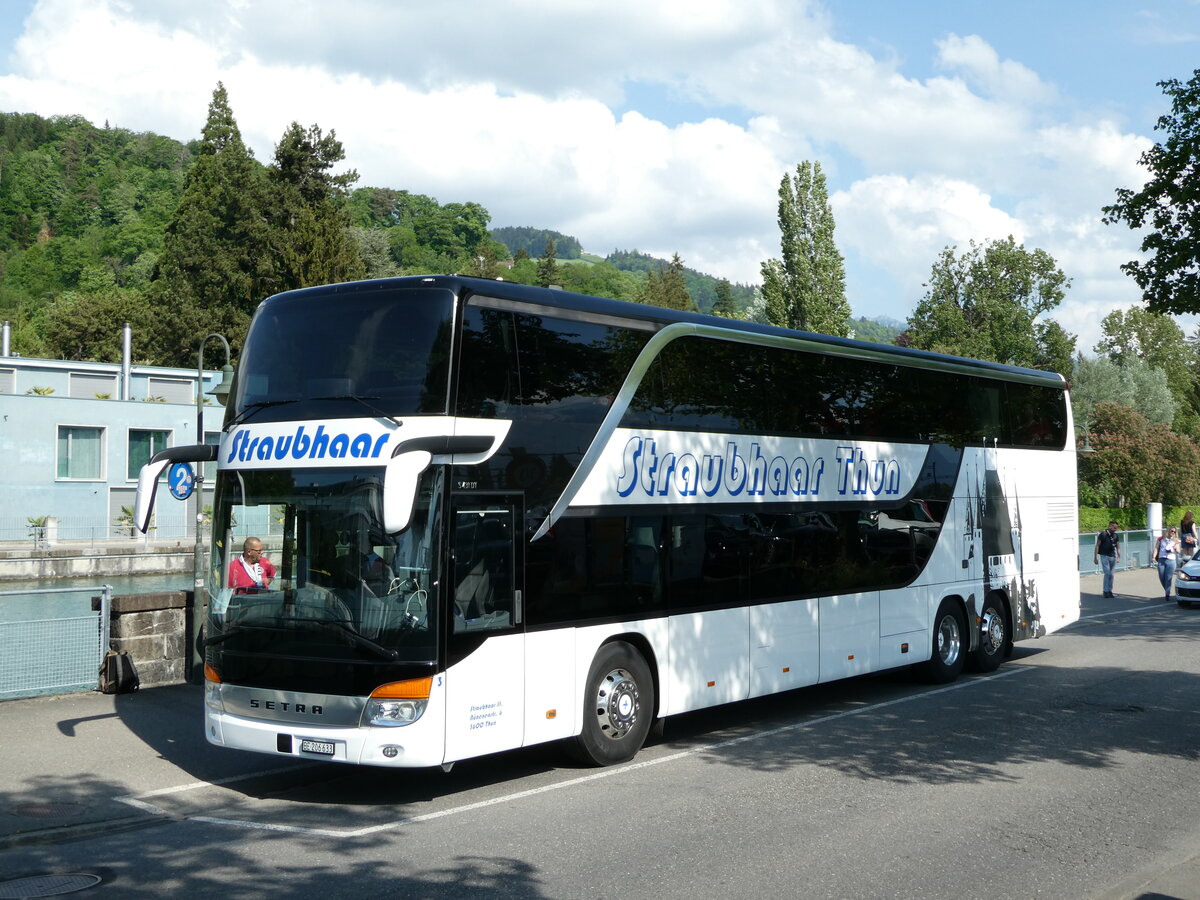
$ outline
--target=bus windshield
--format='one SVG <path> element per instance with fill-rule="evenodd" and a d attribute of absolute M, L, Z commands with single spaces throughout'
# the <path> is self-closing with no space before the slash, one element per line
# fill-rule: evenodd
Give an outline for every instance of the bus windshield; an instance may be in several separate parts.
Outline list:
<path fill-rule="evenodd" d="M 438 497 L 441 491 L 441 472 L 432 469 L 421 478 L 411 526 L 390 538 L 380 524 L 382 468 L 304 469 L 221 471 L 214 522 L 214 558 L 209 570 L 210 613 L 205 657 L 223 677 L 262 687 L 320 680 L 322 693 L 352 693 L 380 677 L 381 666 L 435 662 L 437 646 Z M 247 547 L 262 546 L 262 554 L 243 552 Z"/>
<path fill-rule="evenodd" d="M 268 299 L 256 314 L 243 351 L 225 426 L 242 421 L 262 422 L 357 417 L 373 414 L 391 416 L 446 413 L 454 299 L 451 291 L 417 288 L 403 289 L 356 285 L 354 292 L 335 288 L 299 290 Z"/>

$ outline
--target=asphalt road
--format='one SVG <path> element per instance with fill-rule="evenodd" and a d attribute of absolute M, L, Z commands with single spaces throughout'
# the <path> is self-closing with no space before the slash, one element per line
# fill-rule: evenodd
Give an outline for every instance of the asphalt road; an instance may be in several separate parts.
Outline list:
<path fill-rule="evenodd" d="M 972 676 L 934 688 L 904 672 L 868 677 L 671 719 L 664 740 L 647 748 L 629 765 L 599 771 L 569 764 L 556 747 L 541 747 L 459 764 L 449 773 L 295 764 L 207 747 L 200 732 L 199 688 L 179 685 L 116 698 L 89 694 L 0 703 L 0 899 L 55 878 L 99 880 L 77 896 L 181 896 L 679 898 L 742 896 L 972 898 L 1200 896 L 1200 613 L 1157 600 L 1158 584 L 1149 570 L 1118 575 L 1117 598 L 1102 600 L 1096 576 L 1084 577 L 1085 619 L 1061 634 L 1019 645 L 1013 660 L 991 676 Z"/>

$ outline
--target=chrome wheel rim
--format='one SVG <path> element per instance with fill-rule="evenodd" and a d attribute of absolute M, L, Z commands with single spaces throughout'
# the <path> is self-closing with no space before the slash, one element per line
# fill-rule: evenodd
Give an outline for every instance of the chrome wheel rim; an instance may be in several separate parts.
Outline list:
<path fill-rule="evenodd" d="M 955 664 L 961 652 L 962 640 L 958 620 L 952 615 L 946 615 L 939 623 L 937 638 L 937 646 L 939 657 L 944 665 L 951 666 Z"/>
<path fill-rule="evenodd" d="M 981 634 L 985 651 L 991 654 L 998 652 L 1003 648 L 1005 638 L 1003 618 L 994 609 L 988 608 L 983 615 L 981 623 Z"/>
<path fill-rule="evenodd" d="M 640 708 L 640 699 L 637 685 L 627 670 L 618 668 L 610 671 L 600 681 L 596 695 L 595 712 L 601 734 L 612 740 L 618 740 L 626 736 L 636 723 Z"/>

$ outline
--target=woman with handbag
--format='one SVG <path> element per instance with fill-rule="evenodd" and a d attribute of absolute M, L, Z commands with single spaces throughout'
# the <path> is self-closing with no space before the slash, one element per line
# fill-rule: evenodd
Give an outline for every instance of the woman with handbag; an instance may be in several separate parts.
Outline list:
<path fill-rule="evenodd" d="M 1168 601 L 1172 600 L 1172 583 L 1175 571 L 1177 559 L 1180 551 L 1180 545 L 1176 535 L 1176 529 L 1173 527 L 1168 530 L 1167 534 L 1159 537 L 1156 543 L 1154 555 L 1158 569 L 1160 581 L 1164 589 L 1165 595 L 1164 599 Z"/>

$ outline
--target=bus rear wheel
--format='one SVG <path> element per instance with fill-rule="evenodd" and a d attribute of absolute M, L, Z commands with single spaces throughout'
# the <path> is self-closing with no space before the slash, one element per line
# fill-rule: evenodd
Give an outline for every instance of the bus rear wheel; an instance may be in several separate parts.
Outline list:
<path fill-rule="evenodd" d="M 939 607 L 934 623 L 931 658 L 925 665 L 924 672 L 929 681 L 939 684 L 950 683 L 957 679 L 964 666 L 966 654 L 966 646 L 964 642 L 966 631 L 964 615 L 959 604 L 951 599 L 944 599 Z"/>
<path fill-rule="evenodd" d="M 1009 639 L 1008 620 L 1002 605 L 996 597 L 990 597 L 985 600 L 979 627 L 979 644 L 971 656 L 972 667 L 975 671 L 987 673 L 996 670 L 1007 653 Z"/>
<path fill-rule="evenodd" d="M 642 656 L 628 643 L 614 642 L 602 646 L 592 664 L 585 689 L 582 730 L 572 749 L 574 756 L 584 763 L 601 766 L 617 764 L 631 759 L 643 745 L 651 727 L 654 707 L 654 687 L 649 668 Z"/>

